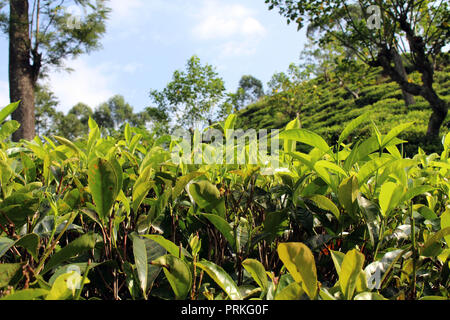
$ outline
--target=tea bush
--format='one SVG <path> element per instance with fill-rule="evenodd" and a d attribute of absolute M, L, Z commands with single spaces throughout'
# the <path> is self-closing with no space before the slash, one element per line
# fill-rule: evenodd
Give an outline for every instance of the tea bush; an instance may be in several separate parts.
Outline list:
<path fill-rule="evenodd" d="M 89 120 L 90 133 L 86 138 L 75 141 L 57 137 L 12 143 L 6 139 L 18 126 L 12 121 L 4 123 L 0 130 L 2 141 L 0 151 L 0 296 L 2 300 L 119 299 L 234 299 L 298 300 L 303 299 L 334 300 L 370 300 L 449 299 L 450 253 L 450 134 L 445 138 L 442 154 L 427 154 L 421 150 L 413 157 L 404 157 L 401 152 L 404 141 L 397 137 L 413 124 L 402 124 L 383 134 L 371 123 L 372 136 L 346 143 L 354 130 L 370 122 L 370 113 L 354 119 L 339 135 L 337 146 L 329 146 L 321 136 L 301 128 L 298 120 L 291 121 L 278 137 L 282 143 L 279 157 L 281 169 L 255 165 L 177 164 L 172 157 L 181 142 L 170 135 L 155 139 L 127 125 L 121 137 L 102 136 L 100 128 L 93 120 Z M 219 126 L 223 133 L 233 128 L 237 117 L 233 115 Z M 15 108 L 12 104 L 0 113 L 1 122 Z M 297 151 L 296 144 L 309 147 L 307 153 Z M 217 152 L 213 145 L 204 143 L 203 148 Z"/>

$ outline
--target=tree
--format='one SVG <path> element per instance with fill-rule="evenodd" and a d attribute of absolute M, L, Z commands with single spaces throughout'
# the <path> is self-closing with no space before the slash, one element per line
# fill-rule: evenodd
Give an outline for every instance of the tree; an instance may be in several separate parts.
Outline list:
<path fill-rule="evenodd" d="M 71 1 L 33 0 L 0 0 L 0 27 L 9 37 L 9 75 L 10 101 L 21 101 L 20 105 L 12 115 L 13 119 L 19 122 L 22 126 L 13 134 L 13 140 L 17 141 L 23 138 L 29 140 L 33 139 L 35 135 L 35 89 L 38 78 L 52 66 L 57 66 L 61 67 L 65 58 L 74 57 L 99 47 L 99 40 L 105 31 L 105 21 L 109 10 L 105 5 L 105 0 L 75 0 Z M 70 9 L 80 11 L 70 13 Z M 84 10 L 84 14 L 79 13 Z"/>
<path fill-rule="evenodd" d="M 94 116 L 92 109 L 87 105 L 83 103 L 79 103 L 70 109 L 67 115 L 65 115 L 61 112 L 58 112 L 55 117 L 55 121 L 58 135 L 65 137 L 69 139 L 75 139 L 81 137 L 89 132 L 89 127 L 88 122 L 90 117 Z"/>
<path fill-rule="evenodd" d="M 250 75 L 243 75 L 239 82 L 238 93 L 240 89 L 242 89 L 243 97 L 242 96 L 243 102 L 243 106 L 248 105 L 255 102 L 260 99 L 264 95 L 264 91 L 262 82 L 254 77 Z"/>
<path fill-rule="evenodd" d="M 254 77 L 250 75 L 245 75 L 240 78 L 239 85 L 235 93 L 227 93 L 225 100 L 221 103 L 218 114 L 218 119 L 224 119 L 233 113 L 237 112 L 246 106 L 254 103 L 264 96 L 264 90 L 262 82 Z"/>
<path fill-rule="evenodd" d="M 153 132 L 157 136 L 161 136 L 169 133 L 169 115 L 163 110 L 158 108 L 152 107 L 147 107 L 144 111 L 138 114 L 137 117 L 140 121 L 139 126 L 145 126 L 149 131 Z"/>
<path fill-rule="evenodd" d="M 309 76 L 309 69 L 304 70 L 299 66 L 293 63 L 291 63 L 288 68 L 287 72 L 276 72 L 268 83 L 269 90 L 268 94 L 283 104 L 283 105 L 289 118 L 298 117 L 301 115 L 302 108 L 306 102 L 311 102 L 311 99 L 318 99 L 320 93 L 317 86 L 311 84 L 311 81 L 307 81 Z"/>
<path fill-rule="evenodd" d="M 94 113 L 94 119 L 97 117 L 99 120 L 99 125 L 103 126 L 107 128 L 116 130 L 120 129 L 125 122 L 127 122 L 135 126 L 139 125 L 139 121 L 133 111 L 133 107 L 125 101 L 124 97 L 120 95 L 115 95 L 106 102 L 101 105 Z"/>
<path fill-rule="evenodd" d="M 126 122 L 133 122 L 134 118 L 133 107 L 125 101 L 124 97 L 120 95 L 116 95 L 109 99 L 107 103 L 111 111 L 112 117 L 114 121 L 114 129 L 118 129 Z"/>
<path fill-rule="evenodd" d="M 99 126 L 105 128 L 105 129 L 114 130 L 115 125 L 113 115 L 109 106 L 108 103 L 103 103 L 97 108 L 96 109 L 93 114 L 93 120 L 95 120 Z"/>
<path fill-rule="evenodd" d="M 194 55 L 188 60 L 185 71 L 178 70 L 174 72 L 172 80 L 162 91 L 152 90 L 150 96 L 158 109 L 163 113 L 170 114 L 179 125 L 186 127 L 193 127 L 196 122 L 204 122 L 212 119 L 212 112 L 214 108 L 224 96 L 225 87 L 223 81 L 212 66 L 207 64 L 203 66 L 198 57 Z"/>
<path fill-rule="evenodd" d="M 269 10 L 278 7 L 280 14 L 287 18 L 288 23 L 293 22 L 298 24 L 299 29 L 303 28 L 307 20 L 309 25 L 320 30 L 322 34 L 321 41 L 325 42 L 333 39 L 354 52 L 361 61 L 372 67 L 382 67 L 385 73 L 389 75 L 393 81 L 397 82 L 404 91 L 415 96 L 421 96 L 429 102 L 432 112 L 427 132 L 428 137 L 434 138 L 439 136 L 440 129 L 448 113 L 448 104 L 436 92 L 433 87 L 434 81 L 435 62 L 448 42 L 450 34 L 449 20 L 450 14 L 448 3 L 444 1 L 428 1 L 416 0 L 374 1 L 364 0 L 357 1 L 329 0 L 325 4 L 323 0 L 293 1 L 289 0 L 265 0 L 269 5 Z M 421 83 L 414 83 L 409 77 L 403 66 L 402 59 L 406 59 L 412 70 L 421 74 Z"/>
<path fill-rule="evenodd" d="M 57 113 L 56 108 L 59 102 L 52 91 L 46 86 L 42 86 L 37 84 L 35 88 L 35 96 L 36 114 L 35 118 L 36 122 L 36 131 L 38 136 L 49 136 L 57 134 Z"/>
<path fill-rule="evenodd" d="M 358 99 L 360 89 L 363 84 L 364 75 L 367 71 L 367 67 L 357 60 L 357 58 L 351 51 L 340 45 L 335 41 L 331 41 L 324 43 L 317 41 L 315 37 L 308 37 L 308 42 L 300 55 L 300 59 L 303 63 L 302 69 L 304 74 L 310 78 L 312 74 L 317 77 L 322 76 L 326 82 L 338 80 L 340 86 L 344 88 L 348 92 L 356 99 Z"/>
<path fill-rule="evenodd" d="M 287 73 L 283 72 L 276 72 L 268 83 L 269 93 L 270 94 L 292 90 L 292 88 L 304 81 L 307 77 L 307 73 L 303 72 L 297 64 L 291 63 L 288 68 Z"/>

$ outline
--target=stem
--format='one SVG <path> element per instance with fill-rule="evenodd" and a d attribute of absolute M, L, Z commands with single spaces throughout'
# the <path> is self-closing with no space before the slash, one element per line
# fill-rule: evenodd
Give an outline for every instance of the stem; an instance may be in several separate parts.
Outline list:
<path fill-rule="evenodd" d="M 379 233 L 378 240 L 374 256 L 374 259 L 376 259 L 380 246 L 380 245 L 382 241 L 382 236 L 384 231 L 384 227 L 385 221 L 384 216 L 381 221 L 380 229 Z"/>
<path fill-rule="evenodd" d="M 35 269 L 37 270 L 35 274 L 37 277 L 42 270 L 45 262 L 51 253 L 54 249 L 61 238 L 67 230 L 70 225 L 74 221 L 77 214 L 73 214 L 67 222 L 64 228 L 57 238 L 53 243 L 46 251 L 37 268 Z"/>
<path fill-rule="evenodd" d="M 193 283 L 191 295 L 191 300 L 195 300 L 196 292 L 196 281 L 197 273 L 196 266 L 197 258 L 195 255 L 193 258 Z"/>
<path fill-rule="evenodd" d="M 83 290 L 85 283 L 86 280 L 89 272 L 91 268 L 91 260 L 89 259 L 87 267 L 83 276 L 80 289 L 77 292 L 74 300 L 80 300 L 81 294 Z"/>
<path fill-rule="evenodd" d="M 416 240 L 415 237 L 415 221 L 413 215 L 412 205 L 412 201 L 410 201 L 409 212 L 410 210 L 411 228 L 411 233 L 412 251 L 413 267 L 412 274 L 411 291 L 412 299 L 415 300 L 416 296 L 416 278 L 417 258 Z"/>

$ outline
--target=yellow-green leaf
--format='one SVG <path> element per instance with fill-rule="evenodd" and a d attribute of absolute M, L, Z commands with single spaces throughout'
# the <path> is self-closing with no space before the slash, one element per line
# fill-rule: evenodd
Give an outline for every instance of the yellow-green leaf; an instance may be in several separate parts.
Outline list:
<path fill-rule="evenodd" d="M 314 196 L 309 196 L 308 199 L 314 202 L 316 206 L 320 208 L 321 209 L 329 211 L 333 213 L 338 220 L 340 217 L 340 212 L 336 205 L 329 199 L 326 197 L 322 195 L 312 195 Z"/>
<path fill-rule="evenodd" d="M 317 294 L 317 272 L 313 254 L 309 248 L 304 243 L 281 243 L 278 247 L 278 253 L 281 260 L 296 282 L 301 283 L 304 290 L 311 299 L 315 298 Z"/>
<path fill-rule="evenodd" d="M 341 270 L 339 274 L 339 281 L 342 292 L 347 300 L 351 300 L 353 297 L 362 268 L 364 264 L 365 256 L 355 249 L 348 252 L 345 256 L 341 266 Z"/>
<path fill-rule="evenodd" d="M 260 286 L 263 291 L 266 291 L 268 288 L 268 281 L 266 271 L 263 265 L 258 261 L 254 259 L 246 259 L 242 264 L 245 269 L 252 276 L 256 283 Z"/>
<path fill-rule="evenodd" d="M 403 188 L 401 185 L 391 182 L 387 182 L 382 185 L 380 194 L 379 198 L 379 202 L 382 214 L 385 218 L 398 204 L 403 196 Z"/>

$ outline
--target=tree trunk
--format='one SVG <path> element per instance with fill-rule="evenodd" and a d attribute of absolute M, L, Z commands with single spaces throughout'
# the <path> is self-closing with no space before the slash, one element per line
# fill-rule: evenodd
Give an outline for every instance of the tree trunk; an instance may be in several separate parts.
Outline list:
<path fill-rule="evenodd" d="M 433 112 L 429 121 L 428 129 L 426 134 L 431 137 L 439 137 L 440 129 L 444 122 L 447 116 L 448 112 L 448 105 L 444 100 L 439 97 L 433 88 L 425 87 L 422 95 L 430 104 Z"/>
<path fill-rule="evenodd" d="M 13 141 L 18 141 L 21 139 L 32 140 L 35 136 L 35 96 L 34 91 L 39 67 L 36 67 L 35 64 L 31 65 L 31 46 L 29 32 L 28 0 L 10 0 L 10 7 L 9 54 L 9 74 L 10 96 L 11 103 L 21 100 L 20 105 L 12 115 L 12 119 L 18 121 L 21 126 L 13 135 Z"/>
<path fill-rule="evenodd" d="M 340 80 L 340 84 L 339 82 L 340 87 L 342 87 L 353 96 L 355 100 L 358 100 L 360 98 L 359 95 L 359 91 L 361 90 L 355 91 L 351 90 L 345 83 L 343 79 L 340 77 L 337 78 Z"/>
<path fill-rule="evenodd" d="M 395 81 L 400 85 L 402 89 L 410 94 L 417 96 L 421 96 L 428 101 L 432 110 L 432 115 L 429 121 L 427 136 L 430 138 L 434 138 L 439 137 L 440 129 L 445 120 L 448 113 L 448 105 L 445 100 L 441 99 L 433 88 L 434 78 L 433 79 L 434 71 L 431 65 L 422 52 L 422 54 L 418 56 L 415 67 L 422 75 L 422 85 L 410 83 L 400 74 L 396 68 L 391 66 L 391 63 L 394 58 L 395 53 L 388 48 L 382 48 L 377 59 L 373 65 L 383 67 L 384 71 Z M 419 38 L 416 42 L 420 42 Z M 421 52 L 415 48 L 419 53 Z"/>
<path fill-rule="evenodd" d="M 404 81 L 408 81 L 408 76 L 405 68 L 403 63 L 401 55 L 396 51 L 398 50 L 393 50 L 393 56 L 394 64 L 395 68 L 399 75 L 400 75 L 406 80 Z M 404 89 L 402 87 L 402 92 L 403 96 L 406 106 L 414 105 L 416 103 L 413 95 L 409 93 Z"/>

